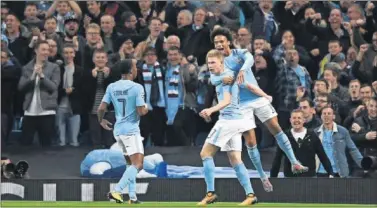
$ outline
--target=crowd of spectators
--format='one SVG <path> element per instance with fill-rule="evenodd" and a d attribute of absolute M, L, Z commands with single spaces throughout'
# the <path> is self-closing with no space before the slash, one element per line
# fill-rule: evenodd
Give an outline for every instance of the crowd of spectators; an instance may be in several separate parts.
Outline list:
<path fill-rule="evenodd" d="M 263 0 L 259 1 L 155 1 L 146 0 L 132 1 L 60 1 L 45 1 L 1 2 L 1 124 L 2 145 L 14 142 L 8 139 L 16 121 L 22 117 L 22 133 L 18 141 L 23 145 L 31 145 L 37 132 L 40 145 L 77 146 L 88 143 L 96 148 L 108 147 L 114 143 L 112 132 L 102 129 L 98 123 L 96 113 L 107 86 L 121 77 L 116 64 L 125 59 L 134 59 L 133 64 L 138 70 L 137 82 L 144 86 L 149 113 L 141 119 L 140 128 L 146 144 L 157 146 L 182 146 L 201 145 L 197 135 L 209 132 L 216 119 L 214 115 L 211 121 L 204 121 L 197 113 L 216 102 L 214 87 L 209 84 L 209 74 L 205 62 L 206 53 L 214 47 L 209 35 L 217 27 L 227 27 L 233 34 L 232 47 L 250 50 L 256 62 L 252 68 L 260 88 L 273 97 L 273 104 L 278 112 L 280 125 L 286 130 L 290 129 L 292 111 L 299 109 L 303 116 L 305 128 L 317 132 L 328 155 L 330 149 L 326 135 L 321 135 L 323 126 L 339 126 L 332 131 L 341 133 L 339 137 L 350 137 L 364 155 L 377 150 L 377 103 L 375 99 L 377 88 L 377 2 L 343 0 L 339 1 L 308 1 L 304 0 L 284 1 Z M 274 139 L 263 125 L 258 125 L 257 132 L 258 144 L 260 148 L 272 146 Z M 114 122 L 114 112 L 110 109 L 106 116 L 109 121 Z"/>

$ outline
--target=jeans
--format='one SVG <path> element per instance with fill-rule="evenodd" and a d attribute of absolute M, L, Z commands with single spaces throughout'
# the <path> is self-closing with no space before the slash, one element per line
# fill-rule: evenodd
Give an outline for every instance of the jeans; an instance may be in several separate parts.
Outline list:
<path fill-rule="evenodd" d="M 57 115 L 57 123 L 59 130 L 60 147 L 61 146 L 65 146 L 66 144 L 66 137 L 70 141 L 70 145 L 75 146 L 79 146 L 78 140 L 78 136 L 80 129 L 80 127 L 81 119 L 79 114 L 74 115 L 69 109 L 65 108 L 58 108 Z"/>

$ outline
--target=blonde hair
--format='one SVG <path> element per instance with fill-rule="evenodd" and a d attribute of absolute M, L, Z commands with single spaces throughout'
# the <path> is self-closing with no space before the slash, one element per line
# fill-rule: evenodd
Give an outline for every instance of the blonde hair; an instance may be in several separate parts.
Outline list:
<path fill-rule="evenodd" d="M 99 33 L 101 30 L 101 29 L 99 25 L 95 23 L 90 23 L 86 29 L 87 32 L 89 29 L 94 29 L 98 31 Z"/>
<path fill-rule="evenodd" d="M 206 60 L 208 61 L 208 58 L 218 58 L 221 62 L 222 64 L 224 60 L 224 58 L 223 54 L 219 51 L 215 49 L 213 49 L 209 51 L 206 56 Z"/>

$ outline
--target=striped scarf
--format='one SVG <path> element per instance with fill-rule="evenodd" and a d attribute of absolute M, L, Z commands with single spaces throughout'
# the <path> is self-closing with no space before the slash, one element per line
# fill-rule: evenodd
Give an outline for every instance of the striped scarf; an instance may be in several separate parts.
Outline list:
<path fill-rule="evenodd" d="M 179 80 L 180 76 L 179 71 L 180 66 L 178 65 L 174 67 L 172 67 L 173 70 L 172 75 L 169 80 L 168 94 L 168 98 L 178 98 L 179 94 Z"/>
<path fill-rule="evenodd" d="M 152 77 L 154 73 L 154 71 L 157 78 L 157 79 L 162 81 L 162 75 L 160 66 L 158 62 L 155 62 L 154 67 L 154 68 L 153 72 L 149 70 L 148 65 L 144 63 L 142 67 L 143 73 L 144 82 L 147 84 L 151 84 L 152 82 Z"/>

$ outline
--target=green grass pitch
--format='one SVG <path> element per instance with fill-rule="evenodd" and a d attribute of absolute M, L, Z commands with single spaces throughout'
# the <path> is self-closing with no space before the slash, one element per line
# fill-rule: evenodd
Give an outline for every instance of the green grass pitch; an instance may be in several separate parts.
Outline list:
<path fill-rule="evenodd" d="M 196 207 L 196 202 L 145 202 L 142 204 L 135 205 L 123 204 L 117 204 L 114 202 L 49 202 L 27 201 L 1 201 L 1 207 Z M 309 204 L 287 203 L 259 203 L 250 207 L 270 207 L 274 208 L 285 207 L 285 208 L 292 207 L 298 207 L 302 208 L 309 207 L 324 207 L 328 208 L 347 207 L 357 208 L 370 207 L 377 207 L 377 205 L 367 205 L 345 204 Z M 240 207 L 236 205 L 239 203 L 231 203 L 219 202 L 206 207 Z"/>

